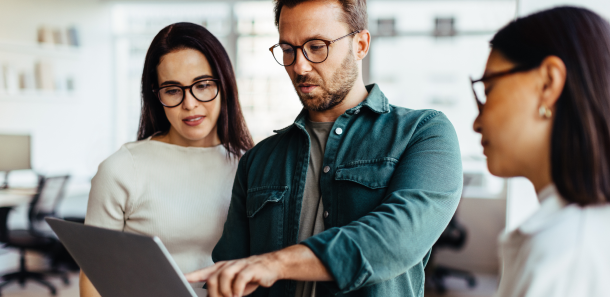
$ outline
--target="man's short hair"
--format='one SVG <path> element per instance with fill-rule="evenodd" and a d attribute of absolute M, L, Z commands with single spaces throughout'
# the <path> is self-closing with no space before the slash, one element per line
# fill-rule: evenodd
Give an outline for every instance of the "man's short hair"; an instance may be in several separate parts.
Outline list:
<path fill-rule="evenodd" d="M 363 30 L 368 28 L 368 20 L 366 0 L 334 0 L 340 3 L 343 9 L 343 21 L 349 26 L 350 32 L 358 30 Z M 274 13 L 275 11 L 275 24 L 279 29 L 279 20 L 282 7 L 292 8 L 301 3 L 313 0 L 274 0 L 275 4 Z"/>

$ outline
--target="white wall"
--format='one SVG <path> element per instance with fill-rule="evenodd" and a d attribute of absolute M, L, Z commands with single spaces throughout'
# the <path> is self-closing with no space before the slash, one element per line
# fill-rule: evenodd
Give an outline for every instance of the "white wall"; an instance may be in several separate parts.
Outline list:
<path fill-rule="evenodd" d="M 88 180 L 94 175 L 100 162 L 117 149 L 112 139 L 114 95 L 112 76 L 113 65 L 110 12 L 109 3 L 94 0 L 0 0 L 0 65 L 11 64 L 19 70 L 32 69 L 36 61 L 45 60 L 53 62 L 56 72 L 67 72 L 74 77 L 76 89 L 74 93 L 63 92 L 42 93 L 37 91 L 13 94 L 0 91 L 0 133 L 29 133 L 33 136 L 32 153 L 32 166 L 36 171 L 47 174 L 62 173 L 71 173 L 77 182 Z M 75 25 L 79 30 L 81 47 L 74 50 L 40 49 L 37 44 L 37 29 L 42 25 L 64 29 Z M 12 250 L 0 248 L 0 272 L 15 269 L 18 262 L 18 255 Z M 11 228 L 21 228 L 26 224 L 26 205 L 15 209 L 11 214 L 10 220 Z M 35 183 L 35 176 L 27 172 L 15 172 L 10 181 L 17 180 L 16 186 Z M 73 211 L 68 207 L 61 211 L 66 213 L 81 212 L 87 200 L 80 199 L 76 204 L 78 211 Z M 30 265 L 41 261 L 29 261 Z"/>
<path fill-rule="evenodd" d="M 554 0 L 520 0 L 519 7 L 519 15 L 522 16 L 541 10 L 546 9 L 557 6 L 566 5 L 584 7 L 592 10 L 607 18 L 610 18 L 610 1 L 606 0 L 570 0 L 566 1 L 564 0 L 560 1 Z"/>
<path fill-rule="evenodd" d="M 33 137 L 32 154 L 32 164 L 35 170 L 45 173 L 67 172 L 77 176 L 91 177 L 95 172 L 98 164 L 115 149 L 111 140 L 113 92 L 111 77 L 112 63 L 112 50 L 111 27 L 109 5 L 101 1 L 83 0 L 0 0 L 0 43 L 21 44 L 25 49 L 36 48 L 37 30 L 42 25 L 64 28 L 75 25 L 79 30 L 81 47 L 75 51 L 37 50 L 29 50 L 22 52 L 0 49 L 0 64 L 10 63 L 19 67 L 31 67 L 37 60 L 51 60 L 57 71 L 63 69 L 70 72 L 74 76 L 76 87 L 74 94 L 4 94 L 0 96 L 0 133 L 31 133 Z"/>

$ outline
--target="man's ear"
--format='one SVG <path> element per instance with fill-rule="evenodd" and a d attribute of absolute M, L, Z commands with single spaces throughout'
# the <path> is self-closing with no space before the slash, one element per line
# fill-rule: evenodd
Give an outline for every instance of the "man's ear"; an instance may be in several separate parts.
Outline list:
<path fill-rule="evenodd" d="M 545 58 L 541 64 L 540 69 L 543 80 L 543 84 L 541 100 L 541 104 L 553 110 L 556 102 L 563 91 L 566 80 L 567 71 L 564 63 L 558 56 L 550 56 Z"/>
<path fill-rule="evenodd" d="M 354 35 L 354 53 L 356 57 L 356 60 L 361 60 L 365 58 L 368 53 L 370 48 L 371 36 L 369 31 L 365 29 L 360 32 Z"/>

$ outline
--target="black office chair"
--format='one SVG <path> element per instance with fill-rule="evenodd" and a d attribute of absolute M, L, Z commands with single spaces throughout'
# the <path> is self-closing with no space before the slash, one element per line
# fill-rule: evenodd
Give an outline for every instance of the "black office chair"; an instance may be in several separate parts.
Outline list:
<path fill-rule="evenodd" d="M 26 280 L 33 280 L 45 286 L 50 290 L 52 295 L 56 295 L 56 288 L 46 280 L 46 275 L 57 275 L 61 277 L 65 284 L 69 284 L 67 273 L 57 269 L 57 265 L 51 262 L 51 270 L 43 272 L 34 272 L 28 271 L 26 267 L 25 256 L 26 250 L 28 250 L 40 252 L 52 258 L 62 246 L 44 221 L 44 217 L 49 216 L 55 216 L 55 211 L 60 201 L 63 197 L 65 188 L 68 182 L 69 176 L 56 176 L 58 177 L 39 178 L 38 192 L 33 198 L 28 212 L 29 226 L 27 230 L 9 230 L 7 225 L 10 208 L 0 208 L 0 242 L 4 243 L 4 247 L 10 247 L 19 249 L 20 253 L 20 266 L 17 272 L 7 274 L 3 276 L 5 282 L 0 284 L 0 297 L 2 287 L 16 281 L 24 288 Z"/>
<path fill-rule="evenodd" d="M 29 230 L 34 234 L 45 236 L 56 237 L 53 231 L 43 218 L 48 217 L 57 217 L 57 209 L 65 195 L 65 191 L 70 177 L 68 174 L 64 176 L 44 177 L 40 177 L 38 194 L 33 199 L 28 212 L 29 226 Z"/>
<path fill-rule="evenodd" d="M 468 287 L 473 288 L 476 286 L 476 279 L 472 273 L 470 272 L 441 265 L 437 265 L 434 262 L 434 255 L 438 249 L 447 248 L 457 250 L 462 249 L 466 241 L 467 233 L 465 228 L 456 221 L 455 216 L 450 222 L 448 226 L 433 247 L 431 256 L 429 263 L 430 270 L 427 277 L 428 288 L 434 288 L 439 294 L 444 294 L 446 291 L 445 279 L 449 277 L 454 277 L 464 279 L 467 283 Z"/>
<path fill-rule="evenodd" d="M 465 227 L 458 222 L 455 214 L 448 225 L 435 244 L 433 245 L 431 255 L 426 269 L 426 287 L 430 289 L 435 289 L 439 294 L 443 294 L 447 291 L 445 280 L 449 277 L 454 277 L 462 279 L 466 281 L 469 288 L 474 288 L 476 285 L 476 277 L 470 272 L 441 265 L 437 265 L 434 260 L 436 252 L 440 249 L 447 248 L 455 250 L 459 250 L 463 248 L 467 239 L 467 231 Z M 470 178 L 464 177 L 464 185 L 469 184 Z"/>

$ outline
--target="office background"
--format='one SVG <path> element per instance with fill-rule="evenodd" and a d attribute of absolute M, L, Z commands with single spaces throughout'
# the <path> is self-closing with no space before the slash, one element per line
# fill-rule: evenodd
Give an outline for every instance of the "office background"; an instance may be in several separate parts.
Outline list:
<path fill-rule="evenodd" d="M 71 178 L 60 209 L 60 215 L 83 216 L 90 184 L 100 162 L 117 150 L 124 142 L 135 141 L 140 109 L 140 81 L 144 57 L 154 35 L 167 24 L 184 21 L 202 24 L 218 37 L 229 53 L 236 71 L 241 102 L 248 125 L 256 143 L 272 134 L 272 130 L 288 126 L 302 108 L 285 70 L 276 64 L 268 50 L 279 38 L 274 24 L 271 1 L 119 1 L 97 0 L 0 0 L 0 135 L 30 135 L 31 170 L 12 171 L 8 178 L 11 187 L 31 187 L 36 184 L 37 174 L 50 175 L 70 174 Z M 506 180 L 491 176 L 487 171 L 479 137 L 471 128 L 477 111 L 473 100 L 468 76 L 478 77 L 482 74 L 489 49 L 488 42 L 494 32 L 515 17 L 560 4 L 587 6 L 606 17 L 610 17 L 610 2 L 602 0 L 396 0 L 392 1 L 368 0 L 369 28 L 373 36 L 371 50 L 364 63 L 365 83 L 377 82 L 392 104 L 416 109 L 429 108 L 443 111 L 455 126 L 461 146 L 465 174 L 468 178 L 458 216 L 469 232 L 467 244 L 459 251 L 439 251 L 437 261 L 471 271 L 484 281 L 473 291 L 456 284 L 458 296 L 490 296 L 487 291 L 493 291 L 499 268 L 495 239 L 505 227 L 513 228 L 538 207 L 531 185 L 522 179 Z M 17 267 L 18 253 L 0 248 L 0 275 Z M 27 205 L 20 205 L 11 212 L 8 226 L 15 228 L 27 226 Z M 5 296 L 24 296 L 16 286 L 7 288 Z M 33 253 L 31 264 L 44 266 Z"/>

